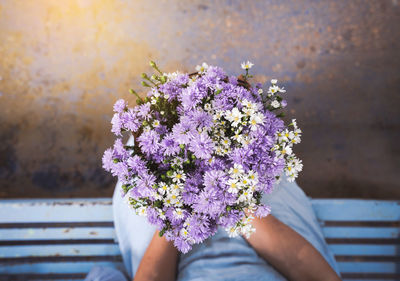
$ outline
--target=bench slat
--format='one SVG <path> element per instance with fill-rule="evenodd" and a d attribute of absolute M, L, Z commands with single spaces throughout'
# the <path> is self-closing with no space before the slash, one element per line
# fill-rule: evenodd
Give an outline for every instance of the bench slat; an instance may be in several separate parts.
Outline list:
<path fill-rule="evenodd" d="M 16 228 L 8 229 L 0 229 L 0 240 L 10 240 L 10 236 L 14 240 L 21 240 L 44 239 L 82 239 L 99 238 L 103 238 L 116 239 L 115 231 L 114 228 L 106 227 L 80 227 L 78 228 L 30 228 L 14 229 Z"/>
<path fill-rule="evenodd" d="M 393 238 L 400 237 L 400 227 L 322 227 L 323 233 L 326 238 Z"/>
<path fill-rule="evenodd" d="M 340 272 L 345 273 L 355 272 L 374 273 L 394 273 L 398 272 L 398 267 L 399 269 L 400 263 L 398 262 L 338 262 L 338 265 Z"/>
<path fill-rule="evenodd" d="M 122 262 L 87 262 L 79 261 L 77 262 L 52 262 L 16 264 L 8 264 L 5 266 L 0 266 L 0 273 L 16 274 L 31 273 L 77 273 L 88 272 L 95 266 L 105 266 L 115 268 L 119 270 L 123 271 L 124 267 Z"/>
<path fill-rule="evenodd" d="M 352 199 L 335 200 L 329 199 L 313 199 L 312 202 L 313 209 L 315 210 L 317 218 L 324 221 L 326 220 L 341 221 L 398 221 L 400 220 L 400 203 L 395 201 L 360 200 Z"/>
<path fill-rule="evenodd" d="M 120 255 L 120 250 L 118 244 L 96 244 L 92 245 L 42 245 L 20 246 L 4 246 L 0 247 L 0 258 L 9 257 L 39 256 L 68 256 L 73 255 L 77 256 L 88 255 Z"/>
<path fill-rule="evenodd" d="M 68 281 L 74 280 L 75 281 L 84 280 L 86 273 L 57 273 L 43 274 L 30 273 L 26 274 L 0 274 L 0 281 L 6 281 L 13 280 L 18 281 L 33 280 L 48 281 L 46 280 Z"/>
<path fill-rule="evenodd" d="M 371 255 L 390 256 L 394 256 L 399 255 L 400 249 L 400 245 L 352 245 L 332 244 L 334 245 L 328 245 L 329 249 L 330 248 L 334 255 Z"/>
<path fill-rule="evenodd" d="M 112 208 L 112 203 L 111 199 L 60 199 L 56 200 L 52 199 L 24 200 L 0 200 L 0 214 L 4 214 L 0 218 L 0 223 L 49 222 L 84 222 L 89 221 L 93 222 L 102 221 L 113 221 Z"/>

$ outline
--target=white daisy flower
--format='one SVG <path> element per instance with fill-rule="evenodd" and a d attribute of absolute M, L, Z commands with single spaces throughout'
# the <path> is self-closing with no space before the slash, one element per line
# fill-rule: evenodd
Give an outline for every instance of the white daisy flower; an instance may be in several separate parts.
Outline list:
<path fill-rule="evenodd" d="M 229 174 L 230 174 L 234 176 L 238 176 L 244 173 L 244 170 L 242 165 L 238 164 L 235 163 L 233 167 L 231 169 L 230 167 Z"/>
<path fill-rule="evenodd" d="M 237 194 L 239 190 L 239 185 L 238 181 L 234 179 L 230 179 L 229 181 L 228 179 L 228 186 L 229 184 L 228 192 L 230 193 Z"/>
<path fill-rule="evenodd" d="M 240 233 L 239 229 L 235 226 L 236 227 L 227 228 L 226 230 L 230 238 L 237 237 Z"/>
<path fill-rule="evenodd" d="M 248 224 L 244 226 L 241 229 L 241 234 L 245 236 L 247 237 L 245 238 L 249 238 L 251 235 L 251 234 L 255 232 L 257 230 L 252 226 L 254 225 Z"/>
<path fill-rule="evenodd" d="M 231 143 L 231 141 L 227 138 L 223 138 L 221 142 L 223 146 L 228 146 L 229 147 Z"/>
<path fill-rule="evenodd" d="M 140 216 L 147 216 L 147 208 L 145 206 L 141 206 L 143 207 L 138 207 L 140 208 L 136 209 L 136 213 Z"/>
<path fill-rule="evenodd" d="M 158 214 L 159 212 L 159 217 L 163 220 L 167 219 L 166 218 L 165 213 L 162 209 L 157 208 Z"/>
<path fill-rule="evenodd" d="M 241 202 L 245 202 L 251 199 L 253 195 L 253 192 L 250 190 L 244 190 L 242 194 L 239 196 L 238 200 L 239 204 Z"/>
<path fill-rule="evenodd" d="M 172 176 L 172 181 L 176 183 L 181 182 L 186 180 L 186 176 L 184 172 L 182 171 L 175 171 Z"/>
<path fill-rule="evenodd" d="M 178 219 L 183 219 L 184 215 L 184 213 L 182 209 L 180 208 L 176 208 L 173 212 L 174 217 Z"/>
<path fill-rule="evenodd" d="M 186 228 L 182 228 L 180 231 L 180 235 L 183 237 L 187 237 L 189 233 L 187 229 Z"/>
<path fill-rule="evenodd" d="M 164 73 L 163 75 L 167 77 L 167 80 L 172 80 L 176 78 L 183 73 L 180 72 L 178 71 L 171 73 Z"/>
<path fill-rule="evenodd" d="M 160 121 L 158 120 L 154 120 L 152 124 L 154 128 L 155 127 L 158 127 L 160 125 Z"/>
<path fill-rule="evenodd" d="M 247 175 L 249 180 L 252 184 L 257 184 L 258 182 L 258 173 L 252 170 L 250 170 Z"/>
<path fill-rule="evenodd" d="M 271 86 L 270 85 L 268 92 L 266 93 L 273 95 L 277 92 L 279 91 L 279 87 L 275 85 Z"/>
<path fill-rule="evenodd" d="M 241 64 L 241 68 L 245 70 L 249 69 L 253 66 L 255 65 L 249 61 L 245 62 L 242 62 Z"/>
<path fill-rule="evenodd" d="M 291 146 L 287 145 L 283 144 L 285 145 L 282 145 L 281 149 L 280 149 L 276 151 L 276 154 L 279 158 L 279 156 L 284 157 L 286 155 L 290 155 L 292 154 L 292 150 Z"/>
<path fill-rule="evenodd" d="M 279 108 L 281 105 L 279 101 L 275 100 L 271 102 L 271 106 L 274 108 Z"/>
<path fill-rule="evenodd" d="M 159 188 L 157 190 L 159 194 L 164 195 L 167 193 L 168 189 L 168 185 L 165 183 L 161 182 L 159 185 Z"/>
<path fill-rule="evenodd" d="M 264 115 L 261 113 L 258 113 L 251 115 L 250 120 L 251 131 L 252 129 L 253 131 L 257 129 L 257 125 L 259 124 L 263 124 L 264 122 Z"/>
<path fill-rule="evenodd" d="M 235 107 L 230 111 L 227 112 L 226 117 L 231 123 L 232 121 L 232 126 L 237 127 L 242 120 L 241 120 L 243 116 L 239 109 Z"/>
<path fill-rule="evenodd" d="M 277 84 L 278 80 L 276 79 L 271 79 L 271 84 Z"/>
<path fill-rule="evenodd" d="M 208 70 L 209 66 L 207 63 L 203 62 L 201 65 L 197 65 L 195 69 L 196 69 L 197 72 L 202 73 L 206 72 Z"/>

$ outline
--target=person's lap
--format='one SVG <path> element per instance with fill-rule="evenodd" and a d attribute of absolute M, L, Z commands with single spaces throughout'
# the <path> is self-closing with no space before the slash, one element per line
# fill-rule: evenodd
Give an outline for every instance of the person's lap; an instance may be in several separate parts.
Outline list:
<path fill-rule="evenodd" d="M 189 253 L 181 255 L 178 267 L 178 280 L 286 280 L 276 270 L 261 258 L 255 252 L 242 237 L 230 238 L 221 228 L 215 235 L 199 245 L 195 245 Z M 337 273 L 339 273 L 335 259 L 326 244 L 323 235 L 311 206 L 311 202 L 297 184 L 283 180 L 270 195 L 264 197 L 263 201 L 271 206 L 271 212 L 275 217 L 295 230 L 311 243 L 324 257 Z M 125 267 L 130 278 L 134 276 L 136 271 L 156 228 L 148 223 L 145 217 L 138 217 L 121 196 L 120 189 L 121 183 L 117 183 L 113 198 L 114 223 Z M 106 280 L 104 279 L 86 279 L 90 280 Z"/>

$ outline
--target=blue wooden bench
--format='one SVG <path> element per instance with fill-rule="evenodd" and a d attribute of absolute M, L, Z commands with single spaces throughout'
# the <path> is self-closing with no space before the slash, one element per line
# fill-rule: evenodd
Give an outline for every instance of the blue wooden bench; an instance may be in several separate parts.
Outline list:
<path fill-rule="evenodd" d="M 114 267 L 122 270 L 123 266 L 113 227 L 111 199 L 68 199 L 56 200 L 0 200 L 0 280 L 81 280 L 94 265 L 102 265 Z M 400 280 L 400 201 L 344 200 L 316 199 L 312 201 L 327 241 L 339 264 L 344 280 Z"/>

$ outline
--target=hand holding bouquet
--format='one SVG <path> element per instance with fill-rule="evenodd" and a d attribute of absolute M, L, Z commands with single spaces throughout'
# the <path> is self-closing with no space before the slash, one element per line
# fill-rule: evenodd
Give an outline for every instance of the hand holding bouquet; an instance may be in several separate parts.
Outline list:
<path fill-rule="evenodd" d="M 112 132 L 121 137 L 124 132 L 135 136 L 134 142 L 124 145 L 121 138 L 117 138 L 113 147 L 106 150 L 103 157 L 103 167 L 121 180 L 124 195 L 132 208 L 140 215 L 146 216 L 149 222 L 155 225 L 168 240 L 173 240 L 176 247 L 183 253 L 188 252 L 194 243 L 200 243 L 214 234 L 219 226 L 224 227 L 232 238 L 240 234 L 248 236 L 256 230 L 250 225 L 254 216 L 263 217 L 269 214 L 271 208 L 261 203 L 261 198 L 264 193 L 269 193 L 282 174 L 286 173 L 288 180 L 294 180 L 302 169 L 301 161 L 292 152 L 293 145 L 300 142 L 301 131 L 294 120 L 286 127 L 279 109 L 286 107 L 286 101 L 280 96 L 287 91 L 277 85 L 277 80 L 273 79 L 270 86 L 264 90 L 261 84 L 251 86 L 248 81 L 251 76 L 248 70 L 254 65 L 249 62 L 241 64 L 245 72 L 239 79 L 233 76 L 228 76 L 220 67 L 210 66 L 204 63 L 196 68 L 197 72 L 192 74 L 178 73 L 162 73 L 154 62 L 150 62 L 157 73 L 151 76 L 144 74 L 142 84 L 150 89 L 144 100 L 135 91 L 131 90 L 138 98 L 136 107 L 130 108 L 124 100 L 118 100 L 114 106 L 115 113 L 112 119 Z"/>

